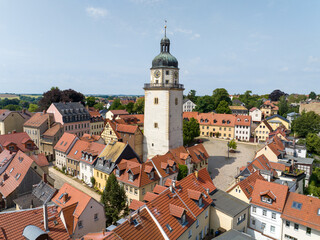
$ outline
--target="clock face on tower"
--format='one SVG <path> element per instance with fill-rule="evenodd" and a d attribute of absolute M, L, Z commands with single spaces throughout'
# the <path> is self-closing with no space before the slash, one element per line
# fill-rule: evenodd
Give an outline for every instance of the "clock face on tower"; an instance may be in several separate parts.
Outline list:
<path fill-rule="evenodd" d="M 178 78 L 178 71 L 175 71 L 174 74 L 174 79 L 177 80 Z"/>
<path fill-rule="evenodd" d="M 154 77 L 159 78 L 161 74 L 159 70 L 156 70 L 154 73 Z"/>

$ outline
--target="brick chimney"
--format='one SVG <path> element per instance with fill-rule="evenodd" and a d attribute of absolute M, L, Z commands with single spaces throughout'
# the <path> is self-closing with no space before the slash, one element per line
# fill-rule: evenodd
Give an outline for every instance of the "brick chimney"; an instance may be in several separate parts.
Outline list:
<path fill-rule="evenodd" d="M 63 200 L 65 202 L 67 202 L 68 198 L 68 193 L 64 193 Z"/>
<path fill-rule="evenodd" d="M 47 183 L 47 174 L 45 173 L 43 173 L 42 177 L 42 181 L 46 183 Z"/>

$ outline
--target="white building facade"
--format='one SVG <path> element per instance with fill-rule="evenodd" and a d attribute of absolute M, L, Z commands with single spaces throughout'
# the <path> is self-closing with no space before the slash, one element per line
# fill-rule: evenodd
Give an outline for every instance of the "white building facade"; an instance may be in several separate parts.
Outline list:
<path fill-rule="evenodd" d="M 179 84 L 179 73 L 178 62 L 176 58 L 170 54 L 170 40 L 165 36 L 160 42 L 161 50 L 160 54 L 153 59 L 151 71 L 151 80 L 149 84 L 145 84 L 144 88 L 145 92 L 145 103 L 144 126 L 144 146 L 143 157 L 144 161 L 151 158 L 156 155 L 162 155 L 166 153 L 171 149 L 176 148 L 183 145 L 182 124 L 182 116 L 183 92 L 184 88 L 182 84 Z"/>
<path fill-rule="evenodd" d="M 248 230 L 248 233 L 256 239 L 262 240 L 277 239 L 281 239 L 282 228 L 282 224 L 281 213 L 273 210 L 252 204 L 251 207 L 251 211 L 250 222 Z M 270 236 L 271 238 L 267 237 Z"/>
<path fill-rule="evenodd" d="M 261 122 L 262 117 L 262 113 L 261 110 L 260 110 L 256 108 L 252 108 L 251 110 L 250 108 L 249 114 L 252 118 L 252 121 L 255 122 Z"/>
<path fill-rule="evenodd" d="M 196 106 L 195 102 L 194 104 L 190 99 L 185 99 L 184 103 L 183 104 L 183 112 L 192 112 L 193 110 Z"/>

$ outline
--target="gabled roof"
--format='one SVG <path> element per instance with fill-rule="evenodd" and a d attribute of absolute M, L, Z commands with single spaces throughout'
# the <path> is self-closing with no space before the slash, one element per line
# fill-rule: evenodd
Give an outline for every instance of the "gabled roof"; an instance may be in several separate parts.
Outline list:
<path fill-rule="evenodd" d="M 186 211 L 186 209 L 173 204 L 169 204 L 169 208 L 170 214 L 174 216 L 174 217 L 181 218 L 182 216 Z"/>
<path fill-rule="evenodd" d="M 252 198 L 251 203 L 256 205 L 259 206 L 277 211 L 282 213 L 286 200 L 288 192 L 288 186 L 283 185 L 258 179 L 255 184 L 254 189 L 252 194 Z M 261 197 L 263 196 L 266 195 L 273 199 L 272 203 L 269 203 L 263 202 Z"/>
<path fill-rule="evenodd" d="M 173 154 L 171 154 L 170 152 L 164 155 L 157 155 L 147 162 L 152 162 L 154 167 L 155 167 L 162 177 L 164 178 L 168 176 L 177 173 L 179 170 L 177 166 L 175 171 L 173 171 L 173 165 L 171 161 L 175 160 L 174 159 Z M 166 172 L 166 169 L 168 165 L 169 167 L 169 173 Z M 172 164 L 171 166 L 169 165 Z"/>
<path fill-rule="evenodd" d="M 137 125 L 121 124 L 116 124 L 116 131 L 121 132 L 133 134 L 138 130 L 139 130 L 139 129 Z"/>
<path fill-rule="evenodd" d="M 158 194 L 159 194 L 168 188 L 157 184 L 154 188 L 153 191 L 153 193 Z"/>
<path fill-rule="evenodd" d="M 101 136 L 97 135 L 96 135 L 85 133 L 80 139 L 84 141 L 91 142 L 96 142 L 100 140 L 101 138 Z"/>
<path fill-rule="evenodd" d="M 269 123 L 268 124 L 267 120 L 264 120 L 258 125 L 263 124 L 267 127 L 267 128 L 269 131 L 270 132 L 274 131 L 273 130 Z"/>
<path fill-rule="evenodd" d="M 49 113 L 37 112 L 28 120 L 24 123 L 24 127 L 32 127 L 36 128 L 39 127 L 47 122 L 47 123 L 51 122 L 52 124 L 53 120 L 53 114 Z"/>
<path fill-rule="evenodd" d="M 274 105 L 270 100 L 266 100 L 262 105 L 261 108 L 265 107 L 266 106 L 270 106 L 272 110 L 279 110 L 278 106 Z"/>
<path fill-rule="evenodd" d="M 157 197 L 158 197 L 158 195 L 151 192 L 146 192 L 146 193 L 143 200 L 146 202 L 150 202 L 151 201 Z"/>
<path fill-rule="evenodd" d="M 230 106 L 228 107 L 232 110 L 249 110 L 247 108 L 241 105 L 239 106 Z"/>
<path fill-rule="evenodd" d="M 276 156 L 278 156 L 282 153 L 280 152 L 285 150 L 285 146 L 284 145 L 278 136 L 275 135 L 273 138 L 268 141 L 267 146 L 273 151 Z"/>
<path fill-rule="evenodd" d="M 211 125 L 215 126 L 234 127 L 235 125 L 235 116 L 231 114 L 225 114 L 207 113 L 199 113 L 198 117 L 198 121 L 200 125 Z"/>
<path fill-rule="evenodd" d="M 186 165 L 185 161 L 189 154 L 189 153 L 184 146 L 180 146 L 180 147 L 174 149 L 170 149 L 169 151 L 172 155 L 170 156 L 173 157 L 175 161 L 179 164 Z"/>
<path fill-rule="evenodd" d="M 257 110 L 261 111 L 257 108 L 255 107 L 252 108 L 248 111 L 252 112 L 256 110 Z"/>
<path fill-rule="evenodd" d="M 199 144 L 186 148 L 187 152 L 189 153 L 191 157 L 191 161 L 194 163 L 199 163 L 204 161 L 208 159 L 209 155 L 206 150 L 203 144 Z"/>
<path fill-rule="evenodd" d="M 129 209 L 135 211 L 144 205 L 145 205 L 145 203 L 134 199 L 133 198 L 129 206 Z"/>
<path fill-rule="evenodd" d="M 55 146 L 54 149 L 62 152 L 67 154 L 69 153 L 68 150 L 70 150 L 70 146 L 76 141 L 78 140 L 77 136 L 76 135 L 65 132 L 59 140 Z"/>
<path fill-rule="evenodd" d="M 23 239 L 22 235 L 24 230 L 26 226 L 34 225 L 44 231 L 43 216 L 43 208 L 41 207 L 39 208 L 29 209 L 21 211 L 4 212 L 0 212 L 0 239 Z M 70 239 L 70 238 L 56 210 L 55 206 L 48 206 L 48 223 L 49 231 L 47 232 L 50 239 Z"/>
<path fill-rule="evenodd" d="M 251 116 L 247 115 L 235 115 L 236 119 L 235 121 L 235 125 L 242 126 L 251 126 L 252 119 Z"/>
<path fill-rule="evenodd" d="M 320 199 L 315 197 L 309 196 L 304 195 L 293 192 L 289 192 L 287 200 L 281 218 L 291 221 L 316 230 L 320 232 Z"/>
<path fill-rule="evenodd" d="M 39 167 L 49 166 L 49 163 L 44 153 L 40 153 L 36 155 L 34 155 L 34 154 L 30 156 L 35 163 L 37 163 L 37 165 L 41 166 Z"/>
<path fill-rule="evenodd" d="M 215 185 L 214 185 L 209 173 L 207 169 L 205 168 L 204 168 L 198 171 L 198 182 L 205 190 L 209 189 L 209 193 L 211 193 L 216 190 L 216 189 Z"/>
<path fill-rule="evenodd" d="M 33 162 L 31 158 L 21 151 L 18 151 L 17 153 L 5 170 L 0 176 L 0 192 L 4 197 L 8 197 L 21 183 L 26 175 L 31 166 Z"/>
<path fill-rule="evenodd" d="M 269 163 L 271 167 L 272 168 L 276 170 L 283 171 L 287 170 L 286 169 L 286 165 L 281 163 L 271 162 L 269 162 Z"/>
<path fill-rule="evenodd" d="M 236 187 L 237 187 L 238 185 L 249 200 L 252 195 L 253 191 L 257 180 L 265 181 L 265 179 L 261 176 L 259 171 L 256 171 L 249 176 L 243 180 L 234 185 L 232 188 L 227 191 L 228 192 L 229 192 Z"/>
<path fill-rule="evenodd" d="M 14 143 L 17 147 L 19 149 L 24 152 L 28 152 L 33 151 L 38 149 L 37 147 L 29 136 L 26 132 L 21 132 L 17 133 L 12 133 L 10 134 L 0 135 L 0 150 L 5 146 L 9 145 L 10 143 Z M 30 149 L 26 148 L 26 147 L 25 143 L 29 141 L 32 145 L 32 148 Z"/>
<path fill-rule="evenodd" d="M 54 137 L 63 127 L 61 123 L 53 123 L 50 128 L 49 128 L 42 134 L 45 136 Z"/>
<path fill-rule="evenodd" d="M 193 118 L 197 120 L 199 113 L 197 112 L 183 112 L 183 119 L 188 119 L 189 121 L 192 117 Z"/>
<path fill-rule="evenodd" d="M 119 169 L 124 169 L 123 173 L 121 170 L 121 175 L 117 177 L 117 180 L 133 186 L 140 187 L 144 186 L 153 182 L 159 181 L 159 177 L 156 171 L 154 169 L 154 175 L 153 179 L 150 179 L 149 174 L 145 171 L 146 167 L 148 169 L 153 168 L 153 166 L 151 162 L 139 163 L 137 159 L 133 161 L 134 160 L 128 160 L 122 159 L 119 164 Z M 133 181 L 129 180 L 129 175 L 131 172 L 134 176 L 135 174 Z"/>
<path fill-rule="evenodd" d="M 109 111 L 115 115 L 125 115 L 130 114 L 125 110 L 111 110 Z"/>
<path fill-rule="evenodd" d="M 265 119 L 268 121 L 271 120 L 275 118 L 279 118 L 284 121 L 288 123 L 289 123 L 289 120 L 281 116 L 281 115 L 276 114 L 271 116 Z"/>

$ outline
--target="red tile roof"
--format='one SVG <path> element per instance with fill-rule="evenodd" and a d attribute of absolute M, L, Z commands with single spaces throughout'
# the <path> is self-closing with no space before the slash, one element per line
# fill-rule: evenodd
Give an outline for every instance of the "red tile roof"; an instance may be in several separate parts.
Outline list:
<path fill-rule="evenodd" d="M 55 123 L 43 133 L 44 136 L 49 136 L 54 137 L 63 127 L 61 123 Z"/>
<path fill-rule="evenodd" d="M 180 165 L 180 164 L 185 165 L 186 165 L 185 159 L 189 156 L 189 154 L 185 147 L 184 146 L 180 146 L 180 147 L 173 149 L 171 149 L 169 150 L 172 155 L 173 159 L 171 160 L 173 160 Z"/>
<path fill-rule="evenodd" d="M 35 127 L 33 128 L 39 127 L 46 122 L 53 122 L 53 114 L 49 113 L 37 112 L 28 120 L 24 123 L 24 127 Z M 49 119 L 50 117 L 50 121 Z"/>
<path fill-rule="evenodd" d="M 309 196 L 304 195 L 293 192 L 289 192 L 288 196 L 281 218 L 297 223 L 316 230 L 320 231 L 320 215 L 318 214 L 320 210 L 320 199 L 315 197 Z M 301 209 L 294 208 L 293 206 L 293 202 L 300 203 L 301 205 Z"/>
<path fill-rule="evenodd" d="M 235 115 L 236 120 L 235 121 L 235 125 L 244 126 L 251 126 L 252 119 L 251 116 L 247 115 Z"/>
<path fill-rule="evenodd" d="M 100 113 L 97 111 L 89 111 L 90 117 L 102 117 Z"/>
<path fill-rule="evenodd" d="M 81 240 L 123 240 L 114 232 L 108 232 L 104 231 L 104 232 L 93 233 L 89 233 L 82 237 Z"/>
<path fill-rule="evenodd" d="M 275 169 L 276 170 L 285 171 L 286 169 L 286 165 L 281 163 L 271 162 L 270 161 L 271 168 Z"/>
<path fill-rule="evenodd" d="M 234 185 L 232 188 L 227 191 L 228 192 L 229 192 L 236 187 L 237 187 L 238 185 L 249 200 L 252 195 L 253 191 L 257 180 L 265 181 L 265 179 L 261 176 L 259 171 L 256 171 L 249 176 L 243 180 Z"/>
<path fill-rule="evenodd" d="M 194 163 L 198 163 L 206 161 L 208 159 L 209 155 L 206 150 L 203 144 L 199 144 L 189 147 L 186 149 L 188 153 L 189 153 L 191 157 L 191 161 Z"/>
<path fill-rule="evenodd" d="M 169 208 L 170 214 L 174 216 L 175 217 L 181 218 L 184 212 L 186 212 L 186 209 L 173 204 L 169 204 Z"/>
<path fill-rule="evenodd" d="M 255 204 L 255 205 L 281 212 L 283 211 L 287 196 L 288 192 L 288 186 L 283 185 L 258 179 L 255 184 L 252 196 L 251 204 Z M 263 202 L 261 199 L 262 196 L 269 196 L 269 197 L 274 199 L 271 204 L 269 203 Z"/>
<path fill-rule="evenodd" d="M 59 140 L 55 146 L 54 149 L 60 151 L 64 153 L 68 153 L 67 152 L 69 148 L 72 144 L 74 141 L 78 139 L 76 136 L 76 135 L 65 132 Z"/>
<path fill-rule="evenodd" d="M 267 145 L 274 153 L 277 157 L 278 156 L 282 153 L 279 151 L 284 151 L 285 149 L 285 147 L 282 142 L 278 136 L 274 136 L 270 141 L 269 139 L 269 143 Z"/>
<path fill-rule="evenodd" d="M 168 188 L 157 184 L 154 188 L 153 191 L 155 194 L 159 194 Z"/>
<path fill-rule="evenodd" d="M 129 114 L 126 110 L 109 110 L 115 115 L 124 115 Z"/>
<path fill-rule="evenodd" d="M 137 125 L 121 124 L 116 124 L 116 131 L 120 132 L 129 133 L 133 134 L 139 129 Z"/>
<path fill-rule="evenodd" d="M 25 239 L 22 235 L 25 227 L 29 225 L 33 225 L 39 228 L 43 231 L 45 231 L 43 221 L 43 208 L 37 208 L 33 209 L 29 209 L 21 211 L 5 212 L 0 213 L 0 239 Z M 49 229 L 48 234 L 50 239 L 70 239 L 70 238 L 54 206 L 48 206 L 48 225 Z"/>
<path fill-rule="evenodd" d="M 132 199 L 132 201 L 129 206 L 129 209 L 136 211 L 136 210 L 144 205 L 145 205 L 145 203 L 134 199 Z"/>
<path fill-rule="evenodd" d="M 214 185 L 209 173 L 207 169 L 205 168 L 204 168 L 198 171 L 198 182 L 205 190 L 209 189 L 210 194 L 211 193 L 216 190 L 216 189 L 215 185 Z M 193 174 L 195 174 L 194 172 Z"/>
<path fill-rule="evenodd" d="M 163 178 L 164 178 L 173 174 L 177 173 L 179 170 L 177 166 L 174 172 L 173 166 L 176 164 L 172 162 L 174 158 L 173 156 L 170 152 L 164 155 L 158 155 L 152 158 L 153 159 L 148 161 L 148 162 L 152 162 L 154 165 L 154 166 Z M 167 166 L 169 166 L 169 173 L 167 173 L 166 168 L 167 170 Z M 169 165 L 172 164 L 172 166 Z"/>
<path fill-rule="evenodd" d="M 270 106 L 272 110 L 278 110 L 279 109 L 278 106 L 274 105 L 270 100 L 266 100 L 261 107 L 262 108 L 266 106 Z"/>
<path fill-rule="evenodd" d="M 95 142 L 100 140 L 101 138 L 101 136 L 97 135 L 89 134 L 85 133 L 80 139 L 81 140 L 89 142 Z"/>
<path fill-rule="evenodd" d="M 7 197 L 19 186 L 26 175 L 31 166 L 33 162 L 33 160 L 28 156 L 24 153 L 20 151 L 19 150 L 8 166 L 5 171 L 1 174 L 0 179 L 0 193 L 5 197 Z"/>
<path fill-rule="evenodd" d="M 199 113 L 197 112 L 183 112 L 183 119 L 188 119 L 189 121 L 192 117 L 193 118 L 197 120 Z"/>
<path fill-rule="evenodd" d="M 231 114 L 224 114 L 206 113 L 200 113 L 198 116 L 198 121 L 200 125 L 210 125 L 217 126 L 234 127 L 235 125 L 235 116 Z"/>
<path fill-rule="evenodd" d="M 143 200 L 147 202 L 149 202 L 156 198 L 158 195 L 150 192 L 147 192 L 145 195 Z"/>
<path fill-rule="evenodd" d="M 194 200 L 199 200 L 202 194 L 201 192 L 189 189 L 188 190 L 188 194 L 189 198 L 193 199 Z"/>
<path fill-rule="evenodd" d="M 26 132 L 21 132 L 17 133 L 14 133 L 2 135 L 0 135 L 0 151 L 2 151 L 2 149 L 12 143 L 15 144 L 18 149 L 24 152 L 28 152 L 36 150 L 38 150 L 37 146 L 36 146 L 32 140 Z M 26 143 L 30 143 L 32 145 L 30 149 L 25 146 L 27 146 Z"/>
<path fill-rule="evenodd" d="M 152 167 L 153 169 L 153 166 L 151 162 L 139 163 L 135 158 L 134 162 L 131 158 L 131 160 L 122 159 L 116 168 L 119 168 L 120 170 L 125 169 L 124 171 L 121 171 L 121 175 L 117 178 L 118 181 L 138 187 L 144 186 L 153 182 L 157 182 L 159 180 L 159 176 L 158 176 L 156 171 L 152 170 L 154 173 L 154 178 L 150 179 L 149 175 L 145 170 L 145 168 L 149 169 Z M 129 174 L 130 170 L 135 176 L 133 181 L 129 180 Z"/>
<path fill-rule="evenodd" d="M 32 155 L 30 156 L 35 163 L 41 167 L 48 166 L 49 166 L 49 163 L 44 153 L 40 153 L 37 155 Z"/>

